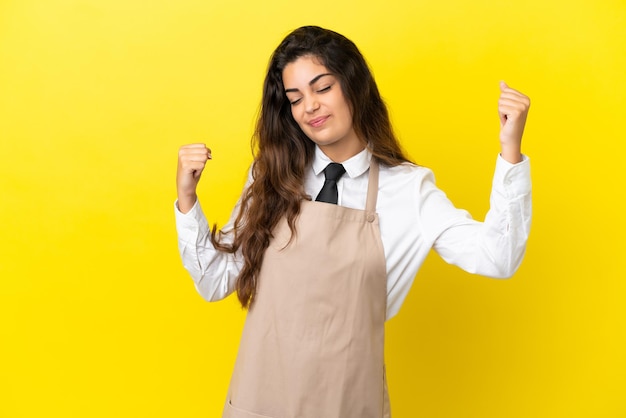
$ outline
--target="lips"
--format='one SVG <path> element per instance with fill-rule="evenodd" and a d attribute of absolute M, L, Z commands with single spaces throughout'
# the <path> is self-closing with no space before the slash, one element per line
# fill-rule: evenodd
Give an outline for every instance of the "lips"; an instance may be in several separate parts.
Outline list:
<path fill-rule="evenodd" d="M 309 121 L 307 123 L 313 127 L 319 127 L 323 125 L 330 116 L 326 115 L 328 116 L 318 117 L 313 119 Z"/>

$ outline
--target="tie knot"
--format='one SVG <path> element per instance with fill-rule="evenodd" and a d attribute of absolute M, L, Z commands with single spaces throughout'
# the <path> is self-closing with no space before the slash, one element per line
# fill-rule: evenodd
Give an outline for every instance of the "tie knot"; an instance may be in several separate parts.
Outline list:
<path fill-rule="evenodd" d="M 345 169 L 342 164 L 336 163 L 329 163 L 324 170 L 325 179 L 337 182 L 345 172 Z"/>
<path fill-rule="evenodd" d="M 338 200 L 338 191 L 337 182 L 345 172 L 343 165 L 336 163 L 329 163 L 324 170 L 325 178 L 325 182 L 316 199 L 316 201 L 337 204 Z"/>

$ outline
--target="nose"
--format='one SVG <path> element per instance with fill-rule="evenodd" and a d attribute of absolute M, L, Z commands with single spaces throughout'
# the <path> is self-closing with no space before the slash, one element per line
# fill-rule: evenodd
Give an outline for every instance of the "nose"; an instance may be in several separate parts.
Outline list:
<path fill-rule="evenodd" d="M 319 109 L 319 104 L 315 96 L 307 96 L 309 97 L 305 97 L 305 111 L 308 113 L 312 113 Z"/>

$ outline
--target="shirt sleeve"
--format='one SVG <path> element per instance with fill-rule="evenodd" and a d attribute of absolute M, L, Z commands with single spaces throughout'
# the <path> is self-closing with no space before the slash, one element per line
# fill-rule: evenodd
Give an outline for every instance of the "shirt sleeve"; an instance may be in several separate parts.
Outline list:
<path fill-rule="evenodd" d="M 225 298 L 234 291 L 237 278 L 243 266 L 243 257 L 239 251 L 233 254 L 216 249 L 211 242 L 209 225 L 200 204 L 197 200 L 191 210 L 185 214 L 181 213 L 176 202 L 175 209 L 176 226 L 178 237 L 178 246 L 183 265 L 191 276 L 199 294 L 208 301 L 216 301 Z M 228 222 L 222 229 L 222 243 L 232 243 L 234 221 L 239 211 L 240 205 L 240 200 L 235 207 Z"/>
<path fill-rule="evenodd" d="M 530 164 L 528 159 L 525 155 L 519 164 L 511 164 L 499 156 L 496 164 L 490 200 L 490 208 L 483 223 L 472 219 L 468 212 L 455 208 L 443 192 L 436 187 L 432 175 L 425 177 L 420 190 L 421 197 L 420 218 L 425 235 L 431 240 L 433 249 L 447 262 L 457 266 L 468 272 L 496 278 L 508 278 L 516 272 L 523 258 L 530 229 L 532 208 L 531 195 Z"/>

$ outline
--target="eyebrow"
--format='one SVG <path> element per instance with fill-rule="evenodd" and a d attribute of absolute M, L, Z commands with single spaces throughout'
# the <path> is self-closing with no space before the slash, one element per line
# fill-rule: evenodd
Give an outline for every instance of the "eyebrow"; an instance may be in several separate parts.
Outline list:
<path fill-rule="evenodd" d="M 308 83 L 309 85 L 310 86 L 314 84 L 320 79 L 325 76 L 333 75 L 330 73 L 324 73 L 319 75 L 318 75 L 315 77 Z M 285 93 L 293 92 L 297 92 L 300 90 L 296 88 L 292 88 L 294 89 L 287 89 L 286 88 Z"/>

